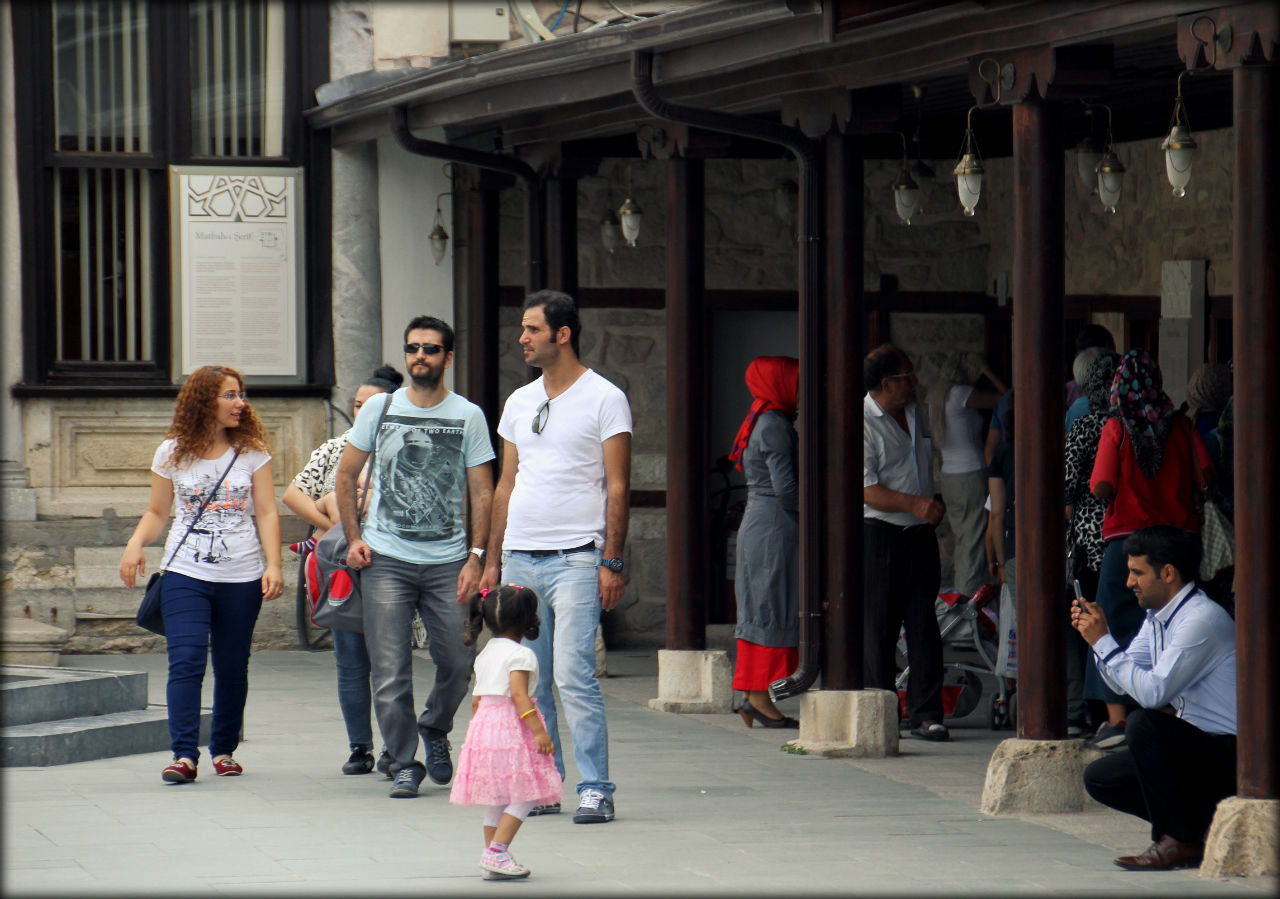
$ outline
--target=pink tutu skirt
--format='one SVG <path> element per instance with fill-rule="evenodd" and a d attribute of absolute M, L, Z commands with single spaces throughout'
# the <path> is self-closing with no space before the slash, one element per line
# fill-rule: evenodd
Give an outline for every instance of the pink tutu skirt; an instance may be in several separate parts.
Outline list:
<path fill-rule="evenodd" d="M 563 786 L 552 756 L 538 753 L 534 736 L 519 716 L 513 701 L 509 696 L 481 696 L 477 710 L 470 723 L 458 761 L 450 796 L 450 803 L 471 806 L 483 806 L 532 801 L 541 804 L 559 803 L 563 797 Z"/>

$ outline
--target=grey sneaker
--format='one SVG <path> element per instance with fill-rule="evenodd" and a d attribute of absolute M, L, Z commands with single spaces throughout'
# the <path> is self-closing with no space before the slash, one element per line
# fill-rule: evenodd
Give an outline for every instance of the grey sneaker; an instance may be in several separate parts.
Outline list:
<path fill-rule="evenodd" d="M 535 805 L 528 814 L 528 817 L 543 815 L 558 814 L 561 812 L 561 804 L 557 802 L 549 804 Z"/>
<path fill-rule="evenodd" d="M 453 766 L 450 754 L 450 743 L 444 736 L 427 740 L 427 751 L 426 768 L 427 774 L 434 783 L 441 785 L 448 784 L 453 775 Z"/>
<path fill-rule="evenodd" d="M 392 758 L 389 754 L 386 749 L 383 749 L 376 763 L 375 769 L 387 778 L 392 780 L 393 776 L 391 770 Z"/>
<path fill-rule="evenodd" d="M 1100 749 L 1112 749 L 1122 746 L 1126 741 L 1123 721 L 1118 724 L 1104 723 L 1091 741 L 1093 746 Z"/>
<path fill-rule="evenodd" d="M 614 820 L 615 814 L 614 805 L 611 797 L 598 790 L 586 789 L 579 796 L 579 805 L 572 820 L 576 824 L 602 823 Z"/>
<path fill-rule="evenodd" d="M 423 777 L 423 771 L 416 763 L 401 769 L 397 774 L 389 794 L 390 798 L 412 798 L 418 795 L 419 787 Z"/>

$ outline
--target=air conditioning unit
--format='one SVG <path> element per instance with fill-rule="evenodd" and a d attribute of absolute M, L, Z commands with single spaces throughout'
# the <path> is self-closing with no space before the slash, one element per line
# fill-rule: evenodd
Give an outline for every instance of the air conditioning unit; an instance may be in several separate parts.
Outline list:
<path fill-rule="evenodd" d="M 506 2 L 502 0 L 450 0 L 450 42 L 504 42 L 510 39 L 510 20 Z"/>

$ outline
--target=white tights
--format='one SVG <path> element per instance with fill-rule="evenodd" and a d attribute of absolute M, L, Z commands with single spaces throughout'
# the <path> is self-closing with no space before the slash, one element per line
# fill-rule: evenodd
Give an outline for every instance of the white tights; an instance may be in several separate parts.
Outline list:
<path fill-rule="evenodd" d="M 523 822 L 536 803 L 532 801 L 518 802 L 507 804 L 489 805 L 484 821 L 484 827 L 497 827 L 503 814 L 508 814 Z"/>

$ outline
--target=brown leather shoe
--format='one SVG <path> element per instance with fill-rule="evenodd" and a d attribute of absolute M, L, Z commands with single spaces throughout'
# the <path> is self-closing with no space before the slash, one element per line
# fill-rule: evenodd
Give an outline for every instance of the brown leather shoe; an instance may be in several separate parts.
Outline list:
<path fill-rule="evenodd" d="M 1116 865 L 1129 870 L 1168 870 L 1190 867 L 1198 867 L 1204 856 L 1204 842 L 1183 842 L 1166 835 L 1150 845 L 1141 855 L 1119 857 L 1114 860 Z"/>

